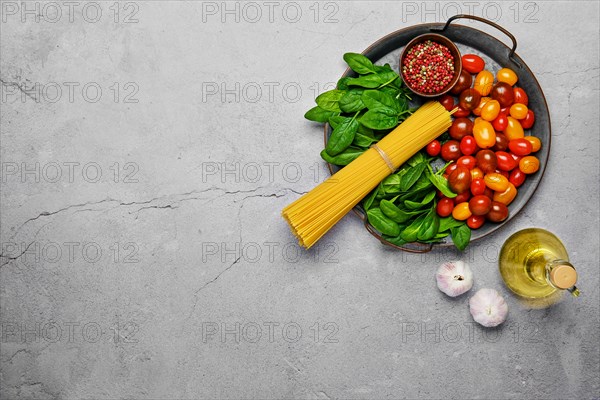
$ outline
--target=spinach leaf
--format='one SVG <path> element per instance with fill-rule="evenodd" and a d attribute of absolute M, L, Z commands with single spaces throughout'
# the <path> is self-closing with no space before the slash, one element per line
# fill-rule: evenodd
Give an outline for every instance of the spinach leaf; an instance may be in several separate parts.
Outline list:
<path fill-rule="evenodd" d="M 452 239 L 456 247 L 461 251 L 462 251 L 466 248 L 470 241 L 471 233 L 471 229 L 464 223 L 457 227 L 451 228 Z"/>
<path fill-rule="evenodd" d="M 408 242 L 412 242 L 416 241 L 420 228 L 427 215 L 428 214 L 423 214 L 413 220 L 411 224 L 404 229 L 400 235 L 402 239 Z"/>
<path fill-rule="evenodd" d="M 348 83 L 347 82 L 351 79 L 353 79 L 350 77 L 343 77 L 338 80 L 336 87 L 340 90 L 345 90 L 349 89 Z"/>
<path fill-rule="evenodd" d="M 383 238 L 390 243 L 391 243 L 397 246 L 401 246 L 407 243 L 409 243 L 403 239 L 402 239 L 401 235 L 399 235 L 395 237 L 384 235 Z M 404 227 L 400 227 L 400 230 L 404 230 Z"/>
<path fill-rule="evenodd" d="M 376 72 L 375 68 L 372 62 L 365 56 L 361 54 L 355 53 L 345 53 L 343 58 L 352 70 L 353 70 L 359 74 L 368 74 Z"/>
<path fill-rule="evenodd" d="M 400 190 L 404 192 L 409 190 L 417 181 L 421 176 L 426 168 L 426 164 L 422 163 L 415 166 L 407 171 L 402 178 L 400 184 Z"/>
<path fill-rule="evenodd" d="M 349 147 L 353 140 L 359 124 L 352 116 L 352 118 L 346 117 L 340 124 L 335 127 L 327 142 L 325 150 L 329 155 L 334 156 L 339 154 Z"/>
<path fill-rule="evenodd" d="M 394 204 L 393 201 L 383 199 L 380 203 L 380 207 L 383 213 L 391 219 L 398 223 L 402 223 L 407 221 L 416 215 L 421 214 L 421 211 L 406 211 L 401 209 Z"/>
<path fill-rule="evenodd" d="M 351 89 L 342 96 L 339 101 L 339 106 L 342 111 L 348 113 L 359 111 L 365 108 L 365 105 L 362 100 L 363 90 L 361 89 Z"/>
<path fill-rule="evenodd" d="M 342 111 L 339 106 L 339 101 L 346 91 L 335 89 L 323 93 L 319 95 L 316 99 L 316 103 L 324 110 L 338 113 Z"/>
<path fill-rule="evenodd" d="M 347 165 L 353 161 L 361 155 L 366 150 L 352 147 L 349 147 L 341 153 L 335 156 L 330 156 L 326 150 L 322 150 L 320 155 L 325 161 L 329 163 L 334 165 L 343 166 Z"/>
<path fill-rule="evenodd" d="M 367 211 L 370 209 L 374 201 L 381 186 L 379 184 L 365 199 L 363 202 L 363 208 Z"/>
<path fill-rule="evenodd" d="M 383 109 L 379 109 L 375 110 L 368 110 L 360 119 L 360 123 L 366 127 L 373 129 L 380 130 L 394 128 L 398 123 L 398 119 L 397 115 L 393 112 L 387 112 Z"/>
<path fill-rule="evenodd" d="M 367 90 L 362 93 L 362 101 L 366 106 L 370 110 L 379 110 L 391 115 L 399 113 L 400 111 L 396 102 L 392 96 L 383 92 L 375 90 Z"/>
<path fill-rule="evenodd" d="M 433 185 L 443 193 L 446 197 L 453 198 L 457 196 L 449 187 L 448 182 L 443 176 L 438 175 L 431 172 L 431 167 L 429 164 L 429 168 L 426 172 L 427 176 Z"/>
<path fill-rule="evenodd" d="M 380 208 L 371 208 L 367 213 L 369 223 L 376 229 L 383 234 L 390 236 L 396 236 L 400 234 L 400 229 L 398 224 L 389 218 L 384 215 Z"/>
<path fill-rule="evenodd" d="M 370 146 L 374 142 L 378 140 L 375 136 L 373 131 L 369 128 L 364 127 L 364 126 L 360 124 L 354 138 L 353 145 L 366 148 Z"/>
<path fill-rule="evenodd" d="M 337 115 L 337 113 L 332 111 L 323 110 L 320 106 L 316 106 L 311 109 L 305 113 L 304 117 L 309 120 L 323 123 L 328 122 L 329 118 Z"/>
<path fill-rule="evenodd" d="M 401 177 L 396 174 L 392 174 L 384 179 L 382 182 L 382 187 L 385 194 L 396 194 L 400 192 L 400 178 Z"/>
<path fill-rule="evenodd" d="M 419 240 L 426 241 L 434 238 L 438 231 L 440 223 L 439 219 L 434 206 L 427 215 L 425 219 L 418 232 L 417 237 Z"/>
<path fill-rule="evenodd" d="M 443 232 L 448 231 L 453 228 L 458 227 L 464 224 L 464 222 L 456 220 L 452 216 L 448 216 L 440 219 L 440 223 L 439 232 Z"/>
<path fill-rule="evenodd" d="M 394 79 L 398 77 L 398 74 L 393 71 L 389 70 L 384 70 L 374 74 L 364 75 L 357 78 L 352 78 L 347 81 L 348 86 L 357 86 L 374 89 L 391 83 Z"/>

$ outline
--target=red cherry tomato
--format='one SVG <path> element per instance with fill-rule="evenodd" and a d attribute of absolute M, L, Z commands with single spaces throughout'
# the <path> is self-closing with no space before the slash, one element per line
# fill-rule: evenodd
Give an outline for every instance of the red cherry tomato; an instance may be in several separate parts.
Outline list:
<path fill-rule="evenodd" d="M 449 129 L 449 134 L 453 139 L 460 140 L 464 137 L 472 134 L 473 130 L 473 122 L 468 118 L 463 117 L 459 118 L 456 118 L 452 123 Z"/>
<path fill-rule="evenodd" d="M 475 140 L 473 136 L 465 136 L 461 139 L 460 146 L 460 150 L 464 155 L 468 155 L 469 156 L 475 153 L 477 149 L 477 145 Z"/>
<path fill-rule="evenodd" d="M 483 178 L 477 178 L 472 180 L 470 189 L 473 196 L 482 195 L 485 193 L 486 186 Z"/>
<path fill-rule="evenodd" d="M 468 168 L 457 164 L 457 168 L 449 175 L 448 180 L 448 184 L 451 190 L 455 193 L 459 194 L 469 190 L 471 182 L 471 174 Z"/>
<path fill-rule="evenodd" d="M 510 151 L 516 155 L 521 156 L 526 156 L 532 152 L 532 144 L 528 140 L 521 138 L 517 138 L 519 139 L 514 139 L 509 142 L 509 147 Z"/>
<path fill-rule="evenodd" d="M 501 171 L 510 171 L 517 167 L 518 164 L 513 158 L 510 154 L 503 151 L 498 151 L 494 154 L 496 154 L 497 160 L 497 169 Z"/>
<path fill-rule="evenodd" d="M 508 171 L 500 170 L 496 170 L 495 172 L 503 176 L 508 179 L 509 177 L 509 173 Z"/>
<path fill-rule="evenodd" d="M 520 122 L 523 129 L 530 129 L 533 125 L 535 121 L 535 115 L 533 111 L 529 109 L 525 118 L 521 119 Z"/>
<path fill-rule="evenodd" d="M 463 69 L 460 73 L 459 77 L 456 84 L 454 86 L 450 91 L 451 93 L 455 95 L 459 95 L 462 91 L 470 87 L 471 87 L 473 78 L 469 72 Z"/>
<path fill-rule="evenodd" d="M 427 154 L 434 157 L 436 156 L 440 153 L 441 149 L 441 144 L 438 140 L 434 140 L 428 144 L 426 148 Z"/>
<path fill-rule="evenodd" d="M 441 150 L 441 154 L 442 158 L 446 161 L 457 160 L 462 155 L 459 146 L 459 142 L 455 140 L 449 140 L 443 144 Z"/>
<path fill-rule="evenodd" d="M 469 201 L 469 209 L 473 215 L 483 215 L 487 214 L 490 210 L 492 205 L 492 200 L 488 197 L 484 195 L 478 195 L 473 197 Z"/>
<path fill-rule="evenodd" d="M 481 98 L 481 94 L 476 90 L 472 88 L 469 88 L 460 93 L 459 100 L 459 105 L 464 109 L 471 111 L 477 108 L 480 102 Z"/>
<path fill-rule="evenodd" d="M 512 105 L 514 101 L 514 94 L 512 86 L 504 82 L 497 82 L 493 87 L 491 91 L 491 97 L 499 102 L 502 108 L 508 107 Z"/>
<path fill-rule="evenodd" d="M 492 123 L 493 126 L 495 130 L 499 132 L 503 131 L 507 128 L 508 122 L 507 115 L 502 112 L 500 112 L 496 118 Z"/>
<path fill-rule="evenodd" d="M 454 107 L 454 98 L 451 96 L 447 94 L 442 96 L 441 96 L 438 100 L 447 111 L 451 111 Z"/>
<path fill-rule="evenodd" d="M 453 199 L 456 206 L 457 205 L 466 202 L 468 202 L 471 196 L 471 194 L 469 190 L 466 191 L 459 194 Z"/>
<path fill-rule="evenodd" d="M 518 103 L 523 104 L 526 106 L 528 105 L 528 97 L 524 89 L 518 87 L 514 87 L 516 88 L 513 88 L 514 99 L 514 103 Z"/>
<path fill-rule="evenodd" d="M 471 111 L 463 108 L 459 105 L 457 107 L 457 111 L 452 115 L 457 118 L 463 117 L 466 117 L 470 115 Z"/>
<path fill-rule="evenodd" d="M 478 229 L 484 224 L 485 220 L 485 216 L 473 215 L 471 215 L 467 220 L 467 225 L 472 229 Z"/>
<path fill-rule="evenodd" d="M 500 202 L 492 201 L 492 206 L 490 210 L 486 216 L 487 219 L 493 222 L 501 222 L 505 220 L 508 216 L 509 212 L 507 206 Z"/>
<path fill-rule="evenodd" d="M 517 164 L 519 163 L 522 157 L 522 156 L 515 155 L 514 153 L 509 153 L 513 159 L 514 159 Z"/>
<path fill-rule="evenodd" d="M 445 171 L 444 171 L 446 175 L 450 175 L 453 171 L 455 171 L 458 166 L 459 165 L 455 162 L 454 162 L 449 165 L 448 166 Z"/>
<path fill-rule="evenodd" d="M 505 135 L 500 133 L 496 133 L 496 143 L 491 149 L 494 151 L 504 151 L 508 149 L 508 144 L 509 142 Z"/>
<path fill-rule="evenodd" d="M 493 199 L 494 191 L 488 187 L 486 185 L 486 188 L 483 194 L 491 199 Z"/>
<path fill-rule="evenodd" d="M 454 207 L 454 203 L 453 199 L 452 199 L 445 197 L 438 202 L 436 209 L 437 213 L 440 217 L 446 217 L 452 214 L 452 211 Z"/>
<path fill-rule="evenodd" d="M 497 166 L 497 160 L 496 156 L 494 152 L 490 150 L 481 150 L 476 154 L 476 158 L 478 166 L 485 174 L 496 171 Z"/>
<path fill-rule="evenodd" d="M 517 169 L 513 169 L 509 176 L 509 182 L 513 184 L 515 187 L 519 187 L 525 182 L 526 178 L 526 174 L 522 172 L 519 168 L 515 168 Z"/>
<path fill-rule="evenodd" d="M 461 57 L 462 63 L 462 67 L 471 74 L 475 74 L 480 72 L 484 69 L 485 65 L 484 60 L 480 57 L 474 54 L 466 54 Z"/>
<path fill-rule="evenodd" d="M 475 157 L 465 155 L 467 156 L 462 156 L 457 160 L 456 164 L 460 166 L 466 167 L 469 171 L 476 167 L 477 163 Z"/>

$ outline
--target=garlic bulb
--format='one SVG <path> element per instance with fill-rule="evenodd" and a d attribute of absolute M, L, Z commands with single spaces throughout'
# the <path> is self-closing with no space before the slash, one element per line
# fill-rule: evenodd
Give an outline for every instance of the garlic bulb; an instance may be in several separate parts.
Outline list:
<path fill-rule="evenodd" d="M 495 289 L 483 288 L 476 292 L 474 296 L 470 298 L 469 302 L 470 312 L 476 322 L 486 327 L 494 327 L 504 322 L 506 319 L 508 312 L 508 307 L 504 299 Z"/>
<path fill-rule="evenodd" d="M 469 266 L 465 263 L 461 261 L 454 261 L 442 264 L 438 269 L 436 275 L 436 279 L 438 288 L 447 295 L 451 297 L 456 297 L 466 292 L 472 288 L 473 284 L 473 275 Z"/>

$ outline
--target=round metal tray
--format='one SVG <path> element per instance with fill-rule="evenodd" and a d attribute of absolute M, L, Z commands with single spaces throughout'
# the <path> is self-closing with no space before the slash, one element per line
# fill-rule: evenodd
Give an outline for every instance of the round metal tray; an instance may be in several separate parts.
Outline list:
<path fill-rule="evenodd" d="M 417 36 L 433 32 L 446 36 L 458 46 L 462 54 L 472 53 L 480 55 L 486 61 L 486 68 L 494 73 L 503 66 L 515 71 L 519 79 L 517 85 L 524 88 L 529 98 L 529 108 L 535 113 L 536 119 L 534 127 L 530 130 L 526 130 L 526 134 L 538 137 L 542 142 L 542 148 L 536 154 L 540 161 L 540 170 L 529 177 L 519 189 L 518 195 L 509 206 L 509 217 L 501 223 L 487 223 L 479 229 L 472 231 L 471 241 L 478 240 L 492 233 L 516 216 L 533 195 L 544 173 L 549 155 L 551 140 L 551 126 L 548 106 L 540 85 L 532 72 L 521 58 L 515 53 L 517 42 L 514 36 L 504 28 L 486 19 L 474 16 L 461 14 L 452 17 L 445 23 L 430 23 L 413 26 L 393 32 L 369 46 L 361 53 L 377 64 L 389 63 L 394 70 L 399 71 L 399 56 L 405 45 Z M 400 247 L 387 241 L 368 223 L 364 210 L 360 205 L 353 210 L 364 221 L 365 227 L 369 232 L 383 243 L 400 250 L 419 253 L 431 251 L 435 246 L 445 247 L 454 245 L 448 236 L 440 244 L 428 244 L 412 243 Z M 512 42 L 512 47 L 507 46 L 496 38 L 480 30 L 463 25 L 451 24 L 451 22 L 460 18 L 473 19 L 490 25 L 507 35 Z M 325 124 L 325 144 L 331 133 L 331 126 Z M 342 76 L 357 76 L 354 72 L 348 68 Z M 420 105 L 425 101 L 415 95 L 414 105 Z M 329 169 L 332 174 L 340 168 L 329 164 Z"/>

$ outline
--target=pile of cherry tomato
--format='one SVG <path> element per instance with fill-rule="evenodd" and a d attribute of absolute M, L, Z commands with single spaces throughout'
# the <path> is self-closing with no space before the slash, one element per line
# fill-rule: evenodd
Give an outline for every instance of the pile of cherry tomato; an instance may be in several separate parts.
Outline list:
<path fill-rule="evenodd" d="M 443 143 L 437 140 L 432 141 L 425 149 L 430 156 L 440 156 L 446 161 L 451 161 L 444 174 L 452 191 L 458 195 L 454 199 L 438 194 L 437 214 L 442 217 L 452 216 L 458 220 L 465 221 L 471 229 L 479 229 L 485 221 L 500 222 L 505 220 L 509 213 L 508 206 L 516 196 L 527 175 L 535 173 L 540 168 L 540 161 L 533 154 L 541 148 L 541 141 L 536 136 L 526 136 L 524 130 L 532 127 L 535 121 L 535 113 L 528 108 L 528 97 L 524 89 L 516 86 L 518 78 L 515 72 L 507 68 L 502 68 L 496 73 L 496 82 L 492 73 L 485 69 L 485 61 L 475 54 L 467 54 L 462 57 L 463 66 L 458 83 L 449 91 L 458 97 L 458 104 L 452 95 L 441 96 L 438 100 L 449 111 L 457 107 L 449 134 L 451 138 Z"/>

